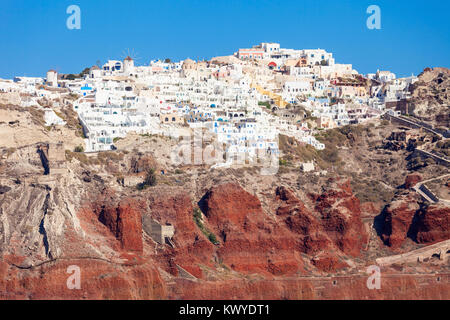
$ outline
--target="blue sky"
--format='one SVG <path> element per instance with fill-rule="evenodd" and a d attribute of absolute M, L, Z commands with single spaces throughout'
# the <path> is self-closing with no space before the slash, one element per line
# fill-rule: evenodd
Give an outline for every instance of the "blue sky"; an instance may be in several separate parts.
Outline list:
<path fill-rule="evenodd" d="M 16 75 L 44 76 L 46 71 L 52 68 L 64 73 L 78 73 L 85 67 L 111 59 L 123 59 L 129 49 L 138 59 L 136 64 L 147 64 L 151 59 L 168 57 L 175 61 L 188 57 L 195 59 L 231 54 L 239 48 L 250 47 L 261 42 L 279 42 L 282 47 L 301 49 L 322 48 L 332 52 L 337 63 L 352 63 L 360 73 L 376 72 L 377 68 L 391 70 L 401 77 L 419 73 L 426 67 L 449 67 L 450 49 L 450 1 L 444 0 L 415 1 L 397 0 L 296 0 L 292 1 L 238 0 L 216 1 L 196 0 L 127 0 L 2 0 L 0 10 L 0 78 L 11 78 Z M 66 10 L 71 3 L 81 7 L 81 30 L 69 30 L 66 26 L 67 15 Z M 367 15 L 366 10 L 370 4 L 377 4 L 381 10 L 381 30 L 369 30 L 366 26 Z"/>

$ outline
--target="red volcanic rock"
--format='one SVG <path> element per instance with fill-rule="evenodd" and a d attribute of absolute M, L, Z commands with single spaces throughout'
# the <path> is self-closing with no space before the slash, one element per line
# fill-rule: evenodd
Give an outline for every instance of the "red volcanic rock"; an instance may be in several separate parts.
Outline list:
<path fill-rule="evenodd" d="M 368 236 L 361 219 L 361 210 L 359 200 L 353 195 L 349 180 L 336 180 L 329 186 L 325 192 L 320 195 L 313 197 L 316 203 L 315 209 L 321 216 L 321 223 L 326 233 L 342 252 L 354 256 L 359 256 L 361 250 L 368 240 Z"/>
<path fill-rule="evenodd" d="M 413 192 L 409 192 L 397 196 L 386 208 L 384 212 L 384 228 L 381 236 L 385 243 L 393 248 L 399 248 L 408 236 L 419 243 L 425 243 L 429 244 L 449 239 L 450 237 L 450 208 L 444 204 L 434 204 L 421 208 L 419 204 L 420 200 L 419 196 Z"/>
<path fill-rule="evenodd" d="M 300 278 L 278 279 L 267 279 L 252 281 L 240 279 L 217 281 L 208 281 L 196 282 L 180 279 L 168 289 L 168 299 L 238 299 L 267 300 L 280 299 L 305 300 L 316 299 L 325 300 L 329 299 L 338 300 L 346 299 L 367 300 L 375 300 L 420 299 L 418 300 L 435 299 L 449 300 L 450 296 L 448 285 L 450 278 L 449 274 L 442 274 L 441 281 L 437 282 L 435 275 L 410 275 L 406 274 L 402 275 L 383 273 L 381 280 L 381 286 L 379 290 L 370 290 L 367 286 L 367 275 L 354 275 L 335 278 L 331 277 L 320 277 L 309 279 Z"/>
<path fill-rule="evenodd" d="M 121 242 L 123 249 L 130 251 L 142 252 L 143 248 L 142 241 L 142 222 L 140 210 L 136 202 L 131 199 L 124 199 L 116 206 L 107 205 L 99 212 L 99 220 L 110 229 L 114 236 Z"/>
<path fill-rule="evenodd" d="M 178 265 L 199 279 L 203 277 L 200 264 L 212 268 L 214 267 L 213 259 L 214 251 L 214 246 L 201 231 L 194 222 L 193 215 L 193 208 L 191 199 L 187 193 L 178 191 L 165 187 L 160 187 L 149 195 L 147 200 L 151 217 L 163 224 L 168 223 L 174 226 L 175 232 L 172 240 L 175 244 L 175 249 L 168 248 L 163 252 L 159 254 L 158 262 L 164 270 L 173 275 L 178 275 L 176 265 Z"/>
<path fill-rule="evenodd" d="M 411 227 L 416 212 L 419 208 L 417 201 L 418 200 L 416 195 L 412 193 L 407 193 L 396 197 L 386 208 L 384 212 L 384 228 L 382 234 L 382 238 L 387 245 L 393 248 L 397 248 L 401 246 L 404 241 L 407 237 Z"/>
<path fill-rule="evenodd" d="M 277 214 L 281 216 L 287 216 L 285 222 L 289 229 L 299 235 L 300 245 L 301 251 L 308 254 L 317 254 L 311 261 L 313 265 L 320 270 L 328 272 L 347 267 L 349 266 L 338 256 L 342 253 L 358 256 L 362 247 L 367 241 L 367 235 L 364 227 L 361 221 L 360 214 L 359 201 L 353 196 L 348 182 L 341 183 L 338 181 L 331 181 L 335 183 L 330 189 L 321 195 L 315 196 L 317 212 L 314 214 L 310 212 L 298 198 L 296 198 L 292 191 L 282 187 L 278 187 L 276 191 L 277 199 L 282 202 L 277 210 Z"/>
<path fill-rule="evenodd" d="M 276 188 L 276 196 L 280 203 L 276 213 L 280 216 L 287 216 L 284 221 L 289 230 L 299 235 L 300 245 L 301 251 L 309 254 L 318 252 L 325 249 L 330 248 L 331 241 L 324 232 L 318 220 L 304 205 L 294 194 L 291 190 L 290 190 L 283 186 Z"/>
<path fill-rule="evenodd" d="M 363 202 L 365 203 L 361 203 L 360 207 L 361 209 L 361 213 L 363 217 L 373 217 L 379 214 L 382 210 L 380 202 Z"/>
<path fill-rule="evenodd" d="M 252 214 L 262 214 L 262 208 L 259 199 L 255 196 L 245 191 L 239 184 L 228 183 L 211 189 L 205 194 L 200 203 L 201 208 L 208 219 L 209 223 L 216 226 L 220 225 L 225 221 L 229 221 L 230 223 L 244 227 L 247 217 Z"/>
<path fill-rule="evenodd" d="M 405 189 L 409 189 L 414 187 L 415 185 L 421 181 L 422 181 L 422 178 L 420 174 L 414 173 L 406 176 L 404 185 Z"/>
<path fill-rule="evenodd" d="M 330 253 L 326 253 L 317 256 L 312 259 L 311 261 L 316 268 L 322 271 L 327 272 L 333 272 L 339 269 L 344 268 L 349 266 L 344 262 L 334 255 Z"/>
<path fill-rule="evenodd" d="M 234 183 L 213 187 L 201 202 L 205 214 L 204 225 L 221 240 L 218 246 L 212 245 L 193 220 L 192 201 L 188 194 L 178 188 L 162 186 L 139 193 L 145 201 L 127 199 L 117 202 L 118 196 L 106 192 L 103 199 L 85 206 L 76 213 L 82 231 L 68 225 L 61 240 L 61 257 L 40 263 L 15 253 L 0 255 L 0 299 L 445 299 L 449 299 L 448 274 L 426 274 L 412 276 L 407 274 L 391 276 L 384 271 L 380 290 L 368 290 L 366 275 L 350 274 L 338 277 L 323 277 L 313 273 L 311 277 L 297 277 L 302 271 L 306 252 L 313 255 L 311 262 L 317 269 L 329 273 L 347 266 L 336 243 L 353 240 L 352 223 L 358 228 L 358 205 L 347 185 L 336 185 L 316 198 L 317 211 L 310 210 L 288 189 L 281 187 L 276 190 L 277 202 L 276 216 L 267 214 L 262 209 L 258 199 Z M 174 246 L 156 244 L 150 237 L 141 235 L 140 215 L 149 215 L 161 224 L 170 223 L 175 227 Z M 427 208 L 421 219 L 423 237 L 432 237 L 434 242 L 440 234 L 435 232 L 438 225 L 448 225 L 448 212 L 436 204 Z M 81 271 L 81 290 L 67 289 L 68 266 L 78 266 Z M 179 266 L 199 279 L 194 281 L 183 278 L 183 272 L 178 272 Z M 229 267 L 241 274 L 219 271 L 218 266 Z M 342 247 L 349 252 L 344 243 Z"/>
<path fill-rule="evenodd" d="M 420 211 L 418 220 L 417 225 L 417 234 L 416 238 L 419 243 L 425 243 L 429 244 L 450 239 L 450 207 L 440 204 L 436 204 L 434 205 L 430 205 Z"/>
<path fill-rule="evenodd" d="M 289 189 L 283 186 L 279 186 L 276 190 L 276 196 L 278 200 L 284 201 L 288 204 L 295 204 L 300 203 L 300 201 L 295 195 L 292 190 Z"/>
<path fill-rule="evenodd" d="M 0 299 L 31 299 L 36 300 L 47 299 L 163 299 L 167 296 L 166 287 L 152 261 L 148 261 L 144 264 L 129 266 L 96 259 L 87 259 L 57 260 L 28 269 L 20 269 L 0 260 Z M 72 283 L 70 278 L 74 273 L 73 269 L 67 269 L 71 266 L 79 267 L 80 274 L 80 289 L 68 289 L 67 282 Z"/>
<path fill-rule="evenodd" d="M 221 244 L 217 252 L 219 259 L 236 271 L 247 273 L 256 273 L 271 275 L 294 274 L 302 269 L 303 261 L 296 251 L 299 246 L 297 238 L 286 227 L 279 224 L 274 219 L 263 212 L 259 199 L 246 191 L 238 184 L 228 183 L 214 187 L 205 194 L 199 204 L 207 220 L 207 225 L 217 236 L 221 240 Z"/>
<path fill-rule="evenodd" d="M 285 219 L 285 222 L 289 229 L 299 235 L 300 246 L 299 249 L 303 252 L 308 254 L 312 254 L 323 250 L 327 250 L 331 248 L 331 241 L 329 237 L 324 233 L 323 229 L 319 223 L 316 218 L 303 212 L 300 212 L 294 216 L 290 216 Z"/>
<path fill-rule="evenodd" d="M 296 214 L 300 212 L 304 212 L 310 214 L 307 210 L 303 203 L 299 200 L 291 190 L 283 186 L 278 186 L 275 192 L 276 196 L 276 201 L 278 199 L 279 205 L 276 211 L 277 215 L 283 216 L 286 215 L 292 215 Z"/>
<path fill-rule="evenodd" d="M 135 202 L 128 199 L 120 202 L 117 208 L 117 222 L 118 230 L 117 237 L 121 242 L 125 250 L 132 251 L 142 252 L 143 247 L 142 242 L 142 220 L 140 211 Z"/>

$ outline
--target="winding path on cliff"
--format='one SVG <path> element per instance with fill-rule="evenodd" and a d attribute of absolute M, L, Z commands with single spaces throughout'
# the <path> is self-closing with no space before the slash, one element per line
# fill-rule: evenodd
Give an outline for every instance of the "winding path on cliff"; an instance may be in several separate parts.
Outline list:
<path fill-rule="evenodd" d="M 391 265 L 395 263 L 402 263 L 422 261 L 435 255 L 438 255 L 441 261 L 446 261 L 449 254 L 450 246 L 450 239 L 443 241 L 437 243 L 414 250 L 401 254 L 390 256 L 380 258 L 376 259 L 377 264 L 381 266 L 386 266 Z"/>
<path fill-rule="evenodd" d="M 43 261 L 40 262 L 33 265 L 24 266 L 13 263 L 9 263 L 10 265 L 19 269 L 33 269 L 53 262 L 62 261 L 83 260 L 96 260 L 116 265 L 125 266 L 130 265 L 126 263 L 125 264 L 126 259 L 120 259 L 119 258 L 117 262 L 103 258 L 99 257 L 87 257 L 81 256 L 83 257 L 63 257 L 51 259 Z M 122 262 L 118 261 L 122 260 Z"/>
<path fill-rule="evenodd" d="M 426 200 L 432 203 L 442 202 L 446 204 L 446 205 L 450 205 L 450 201 L 445 199 L 439 199 L 432 191 L 427 188 L 425 184 L 430 181 L 442 179 L 447 177 L 450 176 L 450 173 L 445 174 L 437 177 L 434 177 L 418 183 L 413 187 L 414 190 Z M 425 191 L 422 189 L 425 188 Z M 430 195 L 428 194 L 426 193 L 430 193 Z"/>
<path fill-rule="evenodd" d="M 386 113 L 385 115 L 398 121 L 398 122 L 402 122 L 410 125 L 411 126 L 423 129 L 424 130 L 443 138 L 443 135 L 432 128 L 427 127 L 420 123 L 407 118 L 403 116 L 397 116 L 391 115 Z"/>

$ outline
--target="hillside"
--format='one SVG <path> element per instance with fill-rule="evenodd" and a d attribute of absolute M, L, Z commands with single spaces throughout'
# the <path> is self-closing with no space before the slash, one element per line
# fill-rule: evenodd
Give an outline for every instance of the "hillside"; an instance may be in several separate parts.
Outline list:
<path fill-rule="evenodd" d="M 450 70 L 446 68 L 427 68 L 418 76 L 418 82 L 414 83 L 410 89 L 411 95 L 410 105 L 413 115 L 423 120 L 429 121 L 433 126 L 450 128 Z"/>
<path fill-rule="evenodd" d="M 20 132 L 21 126 L 40 132 L 35 138 L 3 146 L 3 157 L 0 168 L 0 225 L 1 235 L 0 290 L 2 298 L 64 298 L 153 299 L 170 298 L 323 299 L 344 298 L 369 299 L 427 298 L 448 299 L 448 261 L 430 257 L 422 263 L 407 263 L 383 267 L 382 290 L 376 291 L 366 289 L 366 269 L 378 258 L 406 252 L 450 238 L 448 226 L 450 206 L 429 204 L 412 189 L 411 181 L 424 181 L 447 171 L 446 167 L 429 160 L 419 167 L 408 166 L 415 159 L 413 150 L 397 131 L 404 132 L 419 141 L 427 135 L 417 130 L 407 130 L 385 121 L 324 131 L 319 137 L 328 145 L 325 152 L 312 152 L 309 147 L 291 139 L 283 142 L 283 162 L 275 176 L 261 176 L 257 167 L 246 166 L 212 170 L 207 166 L 174 166 L 169 155 L 179 141 L 158 136 L 131 135 L 117 142 L 117 151 L 89 155 L 71 150 L 75 144 L 67 140 L 62 148 L 63 160 L 51 152 L 58 148 L 53 142 L 53 133 L 30 128 L 32 118 L 15 124 L 14 130 Z M 83 271 L 83 290 L 65 290 L 66 270 L 69 265 L 78 265 Z M 174 234 L 161 243 L 152 231 L 157 225 L 174 227 Z M 308 173 L 300 172 L 300 162 L 314 160 L 318 169 Z M 139 188 L 151 170 L 155 169 L 156 184 Z M 38 152 L 44 147 L 48 148 L 49 162 L 43 161 Z M 430 274 L 441 274 L 439 284 Z M 448 181 L 442 181 L 444 188 L 448 188 Z M 44 175 L 46 165 L 51 174 Z"/>

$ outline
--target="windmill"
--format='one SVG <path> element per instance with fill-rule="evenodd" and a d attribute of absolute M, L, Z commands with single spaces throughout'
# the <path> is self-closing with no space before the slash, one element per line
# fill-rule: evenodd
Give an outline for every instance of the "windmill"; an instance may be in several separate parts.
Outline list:
<path fill-rule="evenodd" d="M 123 51 L 122 50 L 122 54 L 121 59 L 122 61 L 127 58 L 129 57 L 135 61 L 137 62 L 142 59 L 140 58 L 138 53 L 133 49 L 127 49 Z"/>

